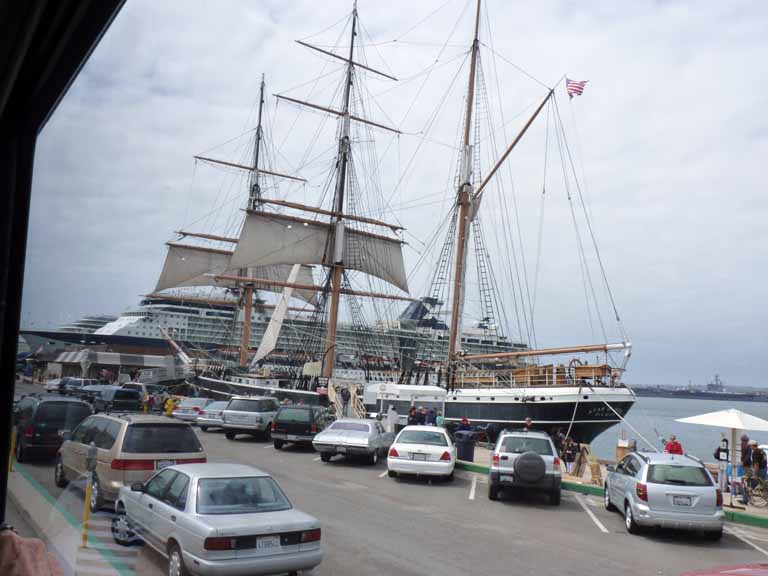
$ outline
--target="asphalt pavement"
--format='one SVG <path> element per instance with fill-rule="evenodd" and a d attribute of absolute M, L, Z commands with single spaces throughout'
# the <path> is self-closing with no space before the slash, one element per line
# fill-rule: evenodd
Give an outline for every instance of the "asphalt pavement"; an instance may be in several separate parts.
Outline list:
<path fill-rule="evenodd" d="M 338 458 L 327 464 L 320 461 L 318 452 L 292 447 L 276 450 L 268 443 L 243 437 L 231 442 L 218 431 L 198 432 L 211 462 L 236 462 L 252 464 L 272 474 L 295 506 L 321 519 L 326 558 L 313 575 L 436 574 L 448 575 L 567 574 L 630 574 L 664 576 L 699 568 L 753 562 L 768 562 L 768 531 L 730 524 L 721 542 L 710 542 L 694 534 L 660 531 L 635 536 L 627 534 L 621 514 L 605 511 L 601 498 L 564 491 L 561 506 L 550 506 L 545 498 L 505 498 L 500 502 L 488 501 L 486 477 L 458 470 L 454 482 L 388 478 L 385 460 L 375 467 Z M 81 514 L 80 492 L 74 487 L 65 494 L 53 484 L 52 463 L 28 463 L 25 468 L 47 490 L 74 514 Z M 138 549 L 143 558 L 135 566 L 135 573 L 150 576 L 166 571 L 163 560 L 145 547 Z"/>

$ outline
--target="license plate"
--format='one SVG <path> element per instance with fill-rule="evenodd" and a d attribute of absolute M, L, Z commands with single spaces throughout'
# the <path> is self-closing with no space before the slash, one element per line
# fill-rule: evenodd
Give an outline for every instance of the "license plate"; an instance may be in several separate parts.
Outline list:
<path fill-rule="evenodd" d="M 673 504 L 677 506 L 691 506 L 691 498 L 688 496 L 673 496 Z"/>
<path fill-rule="evenodd" d="M 267 550 L 271 549 L 280 548 L 281 544 L 279 536 L 268 536 L 264 537 L 259 537 L 256 542 L 256 550 Z"/>
<path fill-rule="evenodd" d="M 345 446 L 337 446 L 336 451 L 339 453 L 346 453 L 347 449 Z"/>
<path fill-rule="evenodd" d="M 300 438 L 296 435 L 287 434 L 287 440 L 290 441 L 295 441 L 299 439 Z"/>
<path fill-rule="evenodd" d="M 426 454 L 412 454 L 412 459 L 418 461 L 426 461 Z"/>
<path fill-rule="evenodd" d="M 500 481 L 503 482 L 513 482 L 513 476 L 507 475 L 501 475 L 500 477 Z"/>
<path fill-rule="evenodd" d="M 171 466 L 175 464 L 175 460 L 158 460 L 156 463 L 156 469 L 160 470 L 166 467 Z"/>

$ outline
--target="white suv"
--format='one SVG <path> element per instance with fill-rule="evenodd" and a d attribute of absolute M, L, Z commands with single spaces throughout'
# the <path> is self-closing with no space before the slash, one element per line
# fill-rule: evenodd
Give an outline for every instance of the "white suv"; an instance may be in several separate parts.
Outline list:
<path fill-rule="evenodd" d="M 505 430 L 499 436 L 493 451 L 491 466 L 489 470 L 489 500 L 498 500 L 500 490 L 507 488 L 523 488 L 548 492 L 551 505 L 559 505 L 561 498 L 561 465 L 554 445 L 547 433 L 532 431 L 515 431 Z"/>

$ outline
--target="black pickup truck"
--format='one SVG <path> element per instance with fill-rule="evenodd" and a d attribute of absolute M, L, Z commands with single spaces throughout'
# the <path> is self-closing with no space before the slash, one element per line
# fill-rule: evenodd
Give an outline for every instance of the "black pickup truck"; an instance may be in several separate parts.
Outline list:
<path fill-rule="evenodd" d="M 289 405 L 280 407 L 273 421 L 271 435 L 275 449 L 281 449 L 285 443 L 299 443 L 311 446 L 315 435 L 325 428 L 329 420 L 327 410 L 321 406 L 299 405 Z"/>

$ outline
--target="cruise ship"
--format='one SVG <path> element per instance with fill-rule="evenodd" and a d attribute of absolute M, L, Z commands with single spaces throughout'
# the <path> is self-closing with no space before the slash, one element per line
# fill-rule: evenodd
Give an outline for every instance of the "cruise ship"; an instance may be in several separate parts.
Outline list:
<path fill-rule="evenodd" d="M 163 333 L 163 329 L 193 357 L 226 357 L 229 352 L 235 358 L 241 342 L 243 309 L 237 297 L 224 295 L 214 298 L 177 294 L 148 294 L 138 304 L 89 333 L 73 331 L 71 324 L 54 331 L 22 330 L 21 334 L 32 350 L 80 347 L 98 347 L 107 351 L 137 354 L 174 354 Z M 356 368 L 375 366 L 384 370 L 401 368 L 411 358 L 420 365 L 435 365 L 447 359 L 448 329 L 444 322 L 430 313 L 432 302 L 428 297 L 408 304 L 396 320 L 380 321 L 368 328 L 341 323 L 339 329 L 337 363 L 338 368 Z M 274 351 L 264 359 L 264 364 L 280 371 L 281 367 L 287 371 L 303 364 L 308 346 L 307 336 L 317 328 L 310 309 L 296 309 L 288 313 Z M 465 348 L 475 353 L 508 352 L 527 349 L 525 345 L 494 334 L 481 324 L 464 331 L 463 340 Z M 252 354 L 258 347 L 270 321 L 274 306 L 256 298 L 252 310 L 249 348 Z M 91 316 L 76 324 L 92 323 L 97 317 Z"/>

